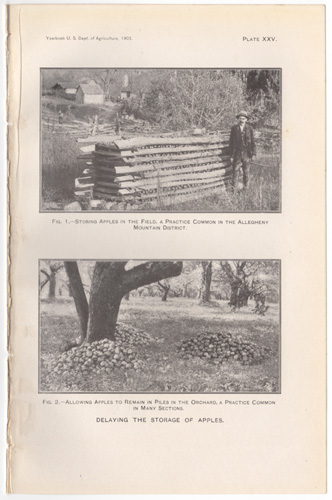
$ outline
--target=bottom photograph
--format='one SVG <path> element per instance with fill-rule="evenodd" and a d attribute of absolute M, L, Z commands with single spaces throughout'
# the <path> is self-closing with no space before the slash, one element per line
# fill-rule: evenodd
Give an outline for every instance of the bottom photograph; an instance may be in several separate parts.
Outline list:
<path fill-rule="evenodd" d="M 281 264 L 279 260 L 183 260 L 179 261 L 93 260 L 44 260 L 39 260 L 39 392 L 62 393 L 280 393 L 280 343 L 280 290 Z"/>

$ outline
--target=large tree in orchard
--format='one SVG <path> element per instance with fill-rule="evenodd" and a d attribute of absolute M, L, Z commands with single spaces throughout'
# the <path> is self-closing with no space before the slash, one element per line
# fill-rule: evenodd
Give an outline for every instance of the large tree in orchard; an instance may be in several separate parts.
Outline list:
<path fill-rule="evenodd" d="M 82 336 L 82 342 L 91 343 L 106 338 L 114 341 L 116 324 L 122 298 L 131 291 L 140 287 L 168 278 L 179 275 L 182 270 L 182 262 L 176 261 L 148 261 L 127 269 L 128 261 L 116 261 L 96 262 L 93 273 L 91 286 L 89 304 L 87 301 L 77 263 L 73 261 L 64 262 L 70 283 L 76 308 L 80 321 Z"/>
<path fill-rule="evenodd" d="M 254 311 L 260 314 L 264 314 L 267 309 L 265 305 L 265 298 L 271 287 L 269 282 L 266 278 L 269 276 L 277 276 L 279 272 L 279 265 L 278 261 L 229 261 L 220 261 L 220 266 L 226 280 L 230 286 L 231 294 L 229 304 L 233 309 L 238 309 L 247 305 L 250 298 L 254 299 L 256 303 L 256 307 Z"/>
<path fill-rule="evenodd" d="M 255 261 L 252 262 L 248 261 L 222 261 L 220 264 L 225 276 L 228 280 L 231 290 L 229 305 L 235 309 L 248 305 L 248 301 L 252 294 L 254 285 L 253 280 L 259 266 L 259 263 Z"/>

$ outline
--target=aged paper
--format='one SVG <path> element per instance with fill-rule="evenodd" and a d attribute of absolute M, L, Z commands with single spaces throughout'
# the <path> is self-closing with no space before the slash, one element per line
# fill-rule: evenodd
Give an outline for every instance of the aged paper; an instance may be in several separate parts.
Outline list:
<path fill-rule="evenodd" d="M 8 71 L 10 244 L 9 263 L 10 313 L 7 490 L 12 493 L 138 493 L 323 493 L 325 489 L 326 422 L 325 413 L 325 13 L 324 6 L 109 6 L 14 6 L 8 8 Z M 134 77 L 146 99 L 165 114 L 151 121 L 126 108 Z M 218 130 L 218 113 L 245 119 L 234 132 L 243 146 L 240 153 L 227 148 L 230 128 Z M 266 78 L 260 99 L 241 101 L 243 83 L 251 76 Z M 209 112 L 194 115 L 183 102 L 187 88 L 203 98 Z M 66 177 L 72 165 L 74 143 L 87 165 L 76 173 L 75 193 Z M 161 83 L 159 97 L 143 88 L 143 79 Z M 119 101 L 103 84 L 111 76 L 118 85 Z M 141 152 L 158 146 L 158 160 L 150 161 Z M 272 188 L 267 197 L 265 171 L 269 158 Z M 206 206 L 202 193 L 209 184 L 214 190 Z M 93 196 L 84 197 L 92 170 Z M 216 88 L 227 104 L 224 111 L 215 98 Z M 82 346 L 74 346 L 83 330 L 88 333 Z M 261 122 L 268 99 L 270 122 Z M 108 118 L 107 106 L 122 110 Z M 184 198 L 169 203 L 174 190 Z M 167 168 L 182 171 L 170 176 Z M 114 190 L 124 198 L 114 201 Z M 108 162 L 115 155 L 119 164 Z M 244 283 L 250 288 L 246 298 Z"/>

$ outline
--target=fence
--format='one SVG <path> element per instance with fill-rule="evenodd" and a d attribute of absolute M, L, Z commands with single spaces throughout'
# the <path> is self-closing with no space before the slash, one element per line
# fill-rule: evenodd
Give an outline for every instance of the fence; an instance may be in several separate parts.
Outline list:
<path fill-rule="evenodd" d="M 91 118 L 90 122 L 70 118 L 68 122 L 68 118 L 65 111 L 62 122 L 60 122 L 58 113 L 44 108 L 42 113 L 43 134 L 52 134 L 61 135 L 75 139 L 79 139 L 83 134 L 87 135 L 91 135 L 94 129 L 94 124 Z M 97 124 L 96 129 L 98 130 L 98 134 L 115 134 L 115 128 L 114 124 Z"/>
<path fill-rule="evenodd" d="M 102 135 L 91 138 L 95 144 L 80 148 L 84 156 L 88 161 L 89 170 L 84 171 L 92 174 L 90 180 L 93 184 L 93 197 L 107 200 L 126 201 L 133 200 L 166 205 L 175 201 L 183 201 L 209 195 L 223 188 L 228 183 L 232 176 L 232 167 L 228 152 L 228 146 L 229 134 L 183 137 L 168 137 L 152 138 L 144 137 L 125 140 L 119 140 Z M 82 192 L 88 179 L 84 177 L 77 179 L 76 187 Z M 88 138 L 78 142 L 89 142 Z"/>

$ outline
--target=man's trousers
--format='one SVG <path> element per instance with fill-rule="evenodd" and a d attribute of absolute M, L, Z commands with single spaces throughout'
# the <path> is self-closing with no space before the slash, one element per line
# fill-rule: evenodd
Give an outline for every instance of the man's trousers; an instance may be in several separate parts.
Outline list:
<path fill-rule="evenodd" d="M 238 190 L 238 184 L 239 180 L 240 170 L 242 167 L 243 177 L 243 182 L 244 188 L 248 188 L 250 180 L 250 161 L 249 157 L 246 152 L 239 152 L 234 156 L 233 165 L 233 186 L 234 190 Z"/>

